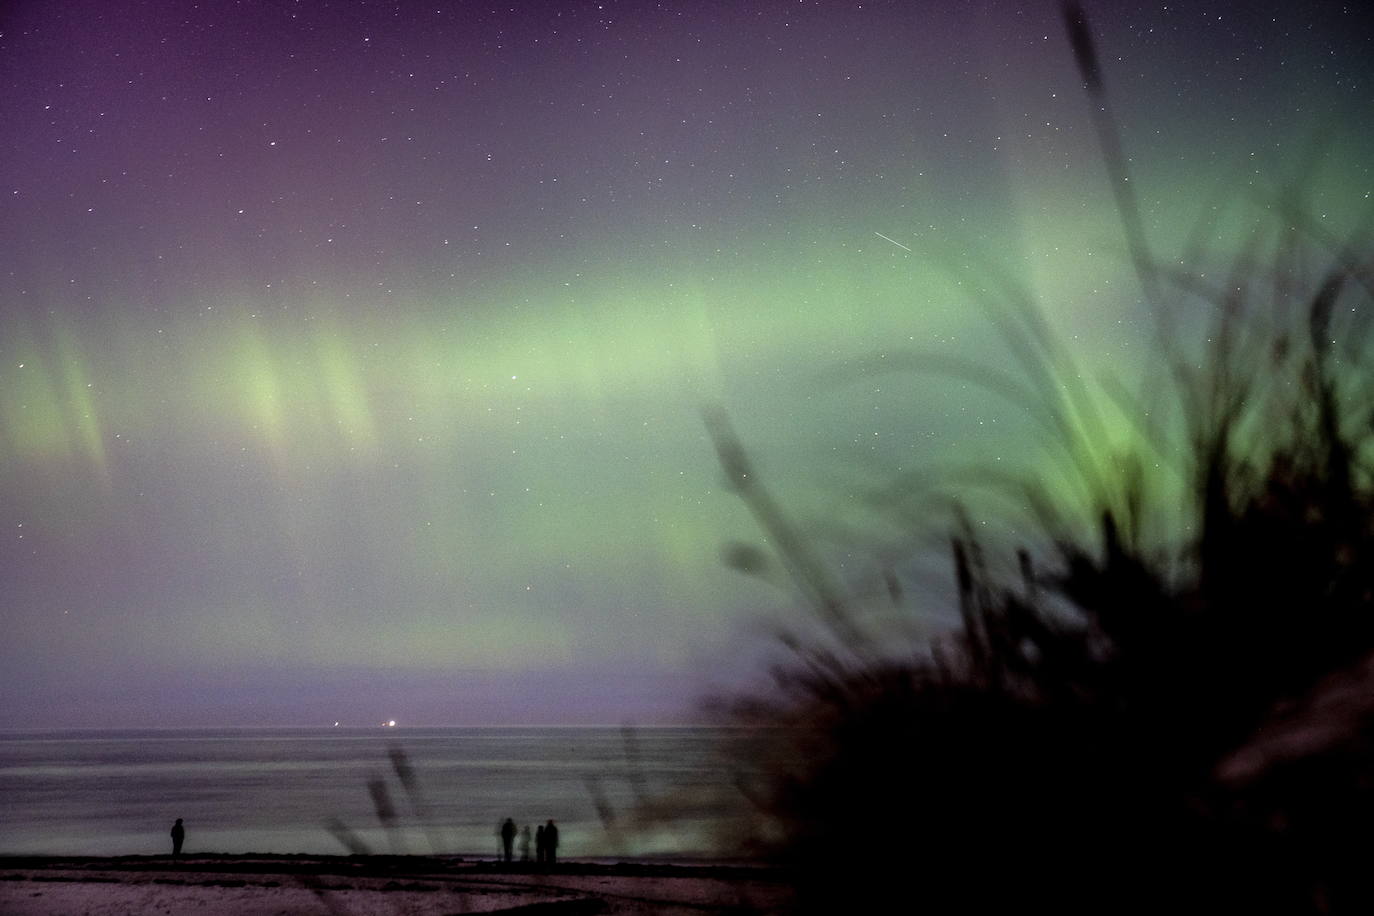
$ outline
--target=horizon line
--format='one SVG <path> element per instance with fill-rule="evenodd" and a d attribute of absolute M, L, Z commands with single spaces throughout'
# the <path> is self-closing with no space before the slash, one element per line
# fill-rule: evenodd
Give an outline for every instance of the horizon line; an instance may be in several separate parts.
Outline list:
<path fill-rule="evenodd" d="M 286 724 L 124 725 L 119 726 L 99 725 L 0 726 L 0 733 L 82 731 L 96 732 L 141 731 L 231 730 L 312 729 L 331 731 L 338 729 L 361 730 L 373 730 L 391 732 L 409 729 L 433 728 L 456 729 L 505 729 L 538 728 L 589 729 L 616 728 L 707 728 L 731 727 L 719 723 L 703 722 L 673 723 L 651 722 L 609 722 L 605 723 L 502 723 L 480 724 L 443 724 L 425 723 L 389 726 L 382 724 Z"/>

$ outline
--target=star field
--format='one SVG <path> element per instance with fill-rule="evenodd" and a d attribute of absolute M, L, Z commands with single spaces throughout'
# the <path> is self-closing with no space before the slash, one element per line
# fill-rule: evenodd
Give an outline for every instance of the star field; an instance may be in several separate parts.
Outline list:
<path fill-rule="evenodd" d="M 1149 325 L 1055 3 L 367 3 L 12 2 L 0 17 L 0 506 L 4 641 L 0 656 L 0 725 L 291 724 L 396 718 L 404 723 L 683 721 L 703 687 L 735 677 L 752 659 L 761 615 L 787 615 L 789 598 L 720 564 L 722 543 L 760 538 L 722 481 L 700 408 L 724 404 L 777 493 L 803 517 L 850 525 L 844 488 L 970 457 L 1033 468 L 1042 456 L 1015 408 L 958 378 L 844 371 L 917 351 L 998 366 L 1008 357 L 976 294 L 993 264 L 1033 291 L 1088 373 L 1147 369 Z M 1300 178 L 1309 213 L 1338 235 L 1371 206 L 1371 18 L 1352 3 L 1136 3 L 1088 5 L 1149 240 L 1158 256 L 1205 268 L 1263 222 L 1279 187 Z M 834 558 L 851 571 L 870 561 L 850 542 Z"/>

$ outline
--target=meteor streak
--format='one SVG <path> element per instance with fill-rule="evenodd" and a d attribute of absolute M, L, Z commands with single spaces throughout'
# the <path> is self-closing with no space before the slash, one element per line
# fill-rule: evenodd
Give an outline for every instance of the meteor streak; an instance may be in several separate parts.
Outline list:
<path fill-rule="evenodd" d="M 906 251 L 914 253 L 910 248 L 876 231 L 874 234 L 881 238 Z"/>

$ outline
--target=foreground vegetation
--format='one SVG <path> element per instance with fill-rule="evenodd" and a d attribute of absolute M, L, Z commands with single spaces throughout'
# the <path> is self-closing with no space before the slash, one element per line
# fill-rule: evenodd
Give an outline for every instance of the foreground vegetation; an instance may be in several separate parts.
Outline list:
<path fill-rule="evenodd" d="M 1374 369 L 1369 362 L 1374 247 L 1363 232 L 1348 240 L 1327 238 L 1288 196 L 1271 202 L 1277 228 L 1232 258 L 1230 276 L 1211 288 L 1197 275 L 1162 266 L 1145 250 L 1131 198 L 1121 191 L 1118 203 L 1133 264 L 1159 320 L 1159 370 L 1145 389 L 1108 386 L 1113 409 L 1137 430 L 1131 449 L 1103 458 L 1097 405 L 1046 334 L 1028 295 L 1008 294 L 1019 319 L 1013 338 L 1043 420 L 1088 499 L 1064 506 L 1033 478 L 1009 487 L 1040 533 L 1022 545 L 984 543 L 965 520 L 953 523 L 949 540 L 961 625 L 932 642 L 898 646 L 874 638 L 850 590 L 837 584 L 750 466 L 748 457 L 723 416 L 710 423 L 722 465 L 768 537 L 769 549 L 735 548 L 728 559 L 746 572 L 778 560 L 817 613 L 821 635 L 793 643 L 773 689 L 727 703 L 729 722 L 756 727 L 732 749 L 751 809 L 743 839 L 793 869 L 807 910 L 844 913 L 897 898 L 928 912 L 1007 912 L 1037 905 L 1058 913 L 1374 913 L 1374 833 L 1374 603 Z M 1097 62 L 1081 13 L 1069 6 L 1065 23 L 1087 88 L 1094 96 L 1108 169 L 1126 187 Z M 1209 315 L 1202 351 L 1179 344 L 1178 317 L 1205 305 Z M 1158 465 L 1178 483 L 1163 487 L 1139 469 Z"/>

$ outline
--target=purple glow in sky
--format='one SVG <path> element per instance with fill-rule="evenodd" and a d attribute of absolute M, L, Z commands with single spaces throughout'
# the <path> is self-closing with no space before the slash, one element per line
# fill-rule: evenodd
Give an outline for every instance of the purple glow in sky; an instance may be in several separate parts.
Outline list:
<path fill-rule="evenodd" d="M 10 0 L 0 21 L 0 473 L 0 727 L 370 723 L 393 717 L 405 724 L 653 722 L 692 720 L 700 693 L 746 668 L 765 617 L 789 615 L 792 599 L 720 564 L 721 544 L 759 536 L 722 481 L 699 408 L 724 403 L 780 493 L 802 518 L 843 528 L 842 484 L 968 453 L 1025 457 L 1024 432 L 1005 406 L 957 384 L 816 386 L 815 371 L 910 344 L 996 361 L 996 333 L 927 253 L 938 244 L 996 257 L 1042 296 L 1054 324 L 1098 365 L 1134 365 L 1145 330 L 1081 86 L 1053 2 L 676 3 L 140 2 Z M 1314 213 L 1340 227 L 1370 205 L 1371 17 L 1351 3 L 1089 3 L 1151 244 L 1173 254 L 1215 202 L 1264 197 L 1323 152 L 1305 185 Z M 851 543 L 834 554 L 842 575 L 865 571 L 865 550 Z"/>

